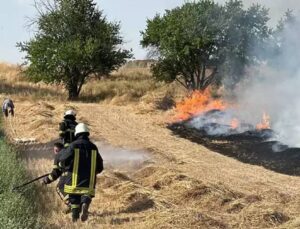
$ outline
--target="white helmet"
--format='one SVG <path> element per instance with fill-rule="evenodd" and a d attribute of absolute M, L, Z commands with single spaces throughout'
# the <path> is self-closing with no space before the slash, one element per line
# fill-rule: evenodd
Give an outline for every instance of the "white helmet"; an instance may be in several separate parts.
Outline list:
<path fill-rule="evenodd" d="M 79 123 L 75 128 L 75 136 L 76 136 L 81 133 L 88 133 L 89 135 L 89 129 L 87 125 L 83 123 Z"/>
<path fill-rule="evenodd" d="M 76 117 L 76 112 L 73 110 L 69 110 L 65 112 L 64 115 L 65 116 L 70 116 L 68 115 Z"/>

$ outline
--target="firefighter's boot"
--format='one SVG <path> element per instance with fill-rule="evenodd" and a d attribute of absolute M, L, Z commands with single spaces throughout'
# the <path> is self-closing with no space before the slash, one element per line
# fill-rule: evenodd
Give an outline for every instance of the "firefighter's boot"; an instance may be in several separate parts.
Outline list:
<path fill-rule="evenodd" d="M 74 207 L 72 205 L 72 222 L 77 222 L 79 218 L 80 214 L 80 210 L 79 206 L 77 207 L 78 206 Z"/>
<path fill-rule="evenodd" d="M 89 203 L 84 203 L 82 204 L 82 208 L 81 221 L 83 222 L 87 221 L 88 217 Z"/>

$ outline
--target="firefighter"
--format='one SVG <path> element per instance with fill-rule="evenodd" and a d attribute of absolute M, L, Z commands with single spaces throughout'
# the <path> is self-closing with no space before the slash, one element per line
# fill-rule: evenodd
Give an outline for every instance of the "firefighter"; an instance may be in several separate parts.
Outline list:
<path fill-rule="evenodd" d="M 64 113 L 64 119 L 59 125 L 59 135 L 65 147 L 68 147 L 71 142 L 75 140 L 74 131 L 75 133 L 75 128 L 77 124 L 76 119 L 76 115 L 75 111 L 71 110 L 69 110 Z"/>
<path fill-rule="evenodd" d="M 63 176 L 63 172 L 61 168 L 59 166 L 59 159 L 60 155 L 62 155 L 64 151 L 64 146 L 62 143 L 58 142 L 54 144 L 54 148 L 53 150 L 55 155 L 53 167 L 52 171 L 49 175 L 49 176 L 44 178 L 41 182 L 45 185 L 47 185 L 53 182 L 59 178 L 60 178 L 56 188 L 56 190 L 58 194 L 67 206 L 67 207 L 64 212 L 66 213 L 66 214 L 71 212 L 71 207 L 69 202 L 68 195 L 64 193 L 65 176 Z"/>
<path fill-rule="evenodd" d="M 72 212 L 72 221 L 75 222 L 79 219 L 80 213 L 81 211 L 81 221 L 86 221 L 88 218 L 88 210 L 92 199 L 95 195 L 96 175 L 102 172 L 103 168 L 103 161 L 101 156 L 99 153 L 97 146 L 92 143 L 89 139 L 89 130 L 86 124 L 81 123 L 76 126 L 75 130 L 75 134 L 76 140 L 70 144 L 70 146 L 64 150 L 64 153 L 60 156 L 59 160 L 59 164 L 66 173 L 66 178 L 64 188 L 64 192 L 69 195 L 69 200 L 71 204 Z"/>
<path fill-rule="evenodd" d="M 11 116 L 14 116 L 14 108 L 15 108 L 12 100 L 8 98 L 6 98 L 3 103 L 2 106 L 2 111 L 6 118 L 7 116 L 8 118 L 8 116 L 10 112 Z"/>

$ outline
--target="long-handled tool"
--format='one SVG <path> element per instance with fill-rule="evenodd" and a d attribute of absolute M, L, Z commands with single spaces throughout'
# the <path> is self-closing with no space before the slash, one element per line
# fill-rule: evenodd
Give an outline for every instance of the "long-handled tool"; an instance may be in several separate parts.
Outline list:
<path fill-rule="evenodd" d="M 38 177 L 34 179 L 19 186 L 13 188 L 12 191 L 16 191 L 23 187 L 24 187 L 30 184 L 43 178 L 48 176 L 49 174 L 50 173 L 43 175 Z"/>
<path fill-rule="evenodd" d="M 66 197 L 64 196 L 63 195 L 60 191 L 58 187 L 56 187 L 56 192 L 63 203 L 67 206 L 69 206 L 68 199 L 64 198 Z"/>

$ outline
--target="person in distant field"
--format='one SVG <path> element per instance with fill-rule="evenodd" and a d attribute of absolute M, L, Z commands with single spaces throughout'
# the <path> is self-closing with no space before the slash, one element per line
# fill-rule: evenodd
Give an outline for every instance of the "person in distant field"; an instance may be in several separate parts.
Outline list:
<path fill-rule="evenodd" d="M 65 147 L 68 147 L 75 139 L 75 134 L 74 136 L 75 130 L 75 128 L 77 124 L 76 119 L 76 112 L 72 110 L 69 110 L 64 113 L 64 119 L 59 125 L 59 135 Z"/>
<path fill-rule="evenodd" d="M 71 207 L 69 201 L 69 196 L 65 193 L 64 192 L 64 186 L 66 177 L 63 175 L 63 171 L 62 170 L 59 166 L 59 157 L 63 154 L 64 150 L 64 146 L 62 143 L 58 142 L 57 141 L 54 145 L 53 151 L 55 155 L 53 167 L 52 172 L 48 175 L 50 176 L 46 177 L 42 180 L 43 184 L 47 185 L 55 181 L 59 178 L 60 178 L 56 188 L 57 192 L 60 196 L 61 198 L 67 206 L 67 209 L 64 211 L 66 214 L 71 212 Z"/>
<path fill-rule="evenodd" d="M 8 118 L 9 112 L 13 118 L 14 114 L 14 108 L 15 108 L 14 104 L 12 100 L 8 98 L 6 98 L 3 103 L 2 106 L 2 111 L 6 118 L 7 116 Z"/>
<path fill-rule="evenodd" d="M 86 124 L 80 123 L 76 126 L 75 133 L 76 140 L 71 143 L 68 148 L 64 149 L 64 151 L 59 158 L 59 165 L 66 174 L 66 178 L 64 186 L 64 192 L 69 195 L 69 200 L 71 205 L 72 213 L 72 221 L 75 222 L 79 219 L 81 212 L 81 221 L 86 221 L 88 218 L 88 210 L 91 203 L 92 199 L 95 195 L 96 180 L 96 176 L 103 171 L 103 160 L 100 154 L 96 145 L 92 143 L 89 139 L 89 130 Z"/>

